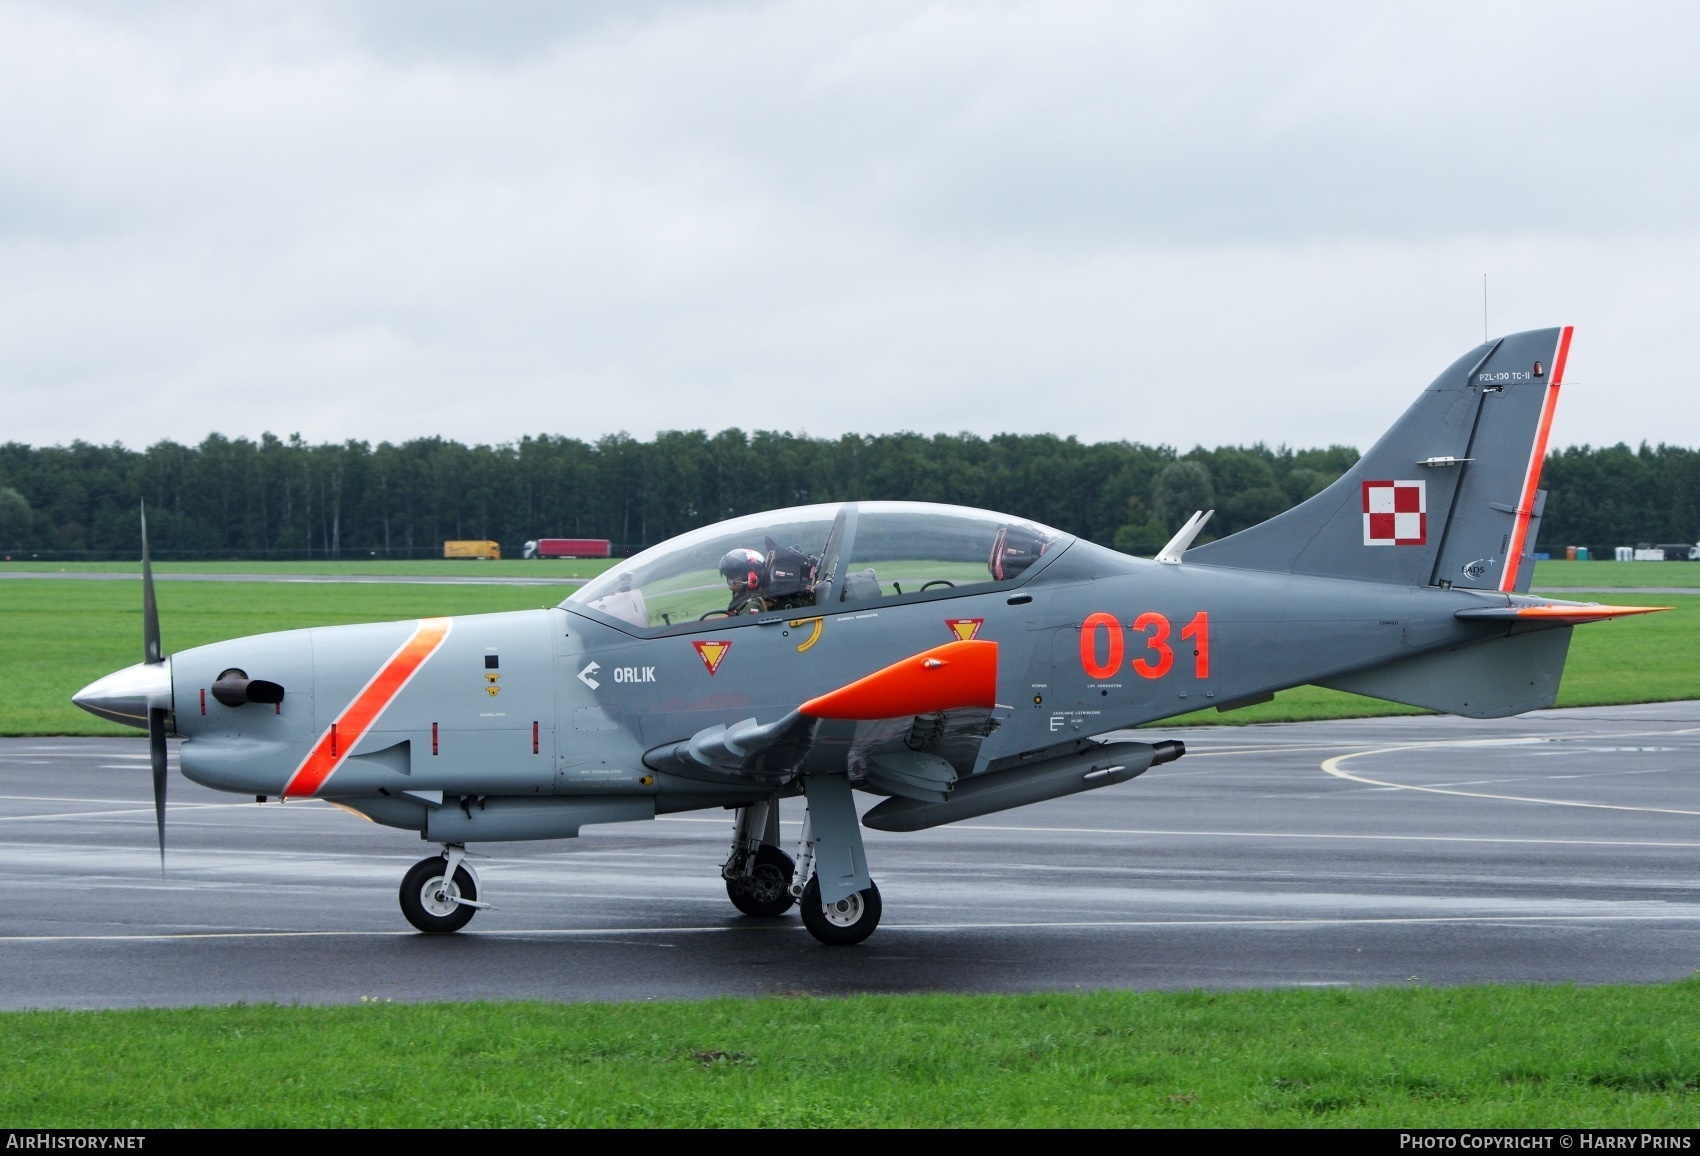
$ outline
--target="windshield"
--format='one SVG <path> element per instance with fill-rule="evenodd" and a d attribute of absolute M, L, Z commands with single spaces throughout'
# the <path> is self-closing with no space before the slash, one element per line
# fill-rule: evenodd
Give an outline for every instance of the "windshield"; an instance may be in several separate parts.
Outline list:
<path fill-rule="evenodd" d="M 770 611 L 800 611 L 924 594 L 932 597 L 1020 580 L 1032 565 L 1073 539 L 1045 526 L 987 511 L 925 503 L 865 502 L 800 507 L 747 516 L 703 528 L 667 541 L 617 564 L 570 596 L 561 606 L 597 612 L 644 631 L 667 630 Z"/>

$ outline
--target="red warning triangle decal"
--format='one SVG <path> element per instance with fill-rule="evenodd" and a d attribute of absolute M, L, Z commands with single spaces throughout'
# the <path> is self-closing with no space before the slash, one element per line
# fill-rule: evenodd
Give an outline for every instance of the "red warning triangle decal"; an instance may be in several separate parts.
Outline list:
<path fill-rule="evenodd" d="M 694 641 L 693 645 L 711 677 L 715 674 L 729 650 L 732 643 L 728 641 Z"/>
<path fill-rule="evenodd" d="M 974 618 L 946 619 L 946 624 L 957 640 L 966 641 L 973 640 L 977 635 L 985 619 L 978 617 Z"/>

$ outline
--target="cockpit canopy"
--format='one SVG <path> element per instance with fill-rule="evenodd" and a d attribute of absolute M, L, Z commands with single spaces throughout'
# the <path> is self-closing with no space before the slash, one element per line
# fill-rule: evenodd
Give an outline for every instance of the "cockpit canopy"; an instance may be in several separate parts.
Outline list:
<path fill-rule="evenodd" d="M 1016 584 L 1038 562 L 1056 554 L 1073 539 L 1062 532 L 1025 520 L 971 508 L 908 502 L 851 502 L 798 507 L 737 518 L 684 534 L 615 564 L 561 603 L 567 609 L 592 611 L 645 633 L 682 630 L 747 614 L 781 611 L 816 613 L 850 609 L 896 599 L 934 598 Z"/>

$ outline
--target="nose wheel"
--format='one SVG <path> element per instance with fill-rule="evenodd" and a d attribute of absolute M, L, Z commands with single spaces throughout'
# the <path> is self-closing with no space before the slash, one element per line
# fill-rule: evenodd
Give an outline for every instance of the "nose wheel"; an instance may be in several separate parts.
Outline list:
<path fill-rule="evenodd" d="M 404 875 L 399 894 L 401 909 L 408 922 L 422 932 L 437 934 L 457 932 L 467 924 L 482 904 L 478 901 L 476 882 L 471 872 L 460 862 L 461 854 L 433 856 L 417 863 Z"/>

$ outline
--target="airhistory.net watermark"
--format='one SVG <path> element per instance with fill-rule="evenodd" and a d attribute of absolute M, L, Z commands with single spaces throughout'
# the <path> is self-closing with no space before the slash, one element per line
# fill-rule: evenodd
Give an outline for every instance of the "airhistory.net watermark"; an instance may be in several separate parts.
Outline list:
<path fill-rule="evenodd" d="M 33 1131 L 11 1131 L 6 1134 L 5 1148 L 9 1150 L 127 1150 L 144 1148 L 146 1135 L 131 1133 L 96 1134 L 76 1132 Z"/>

